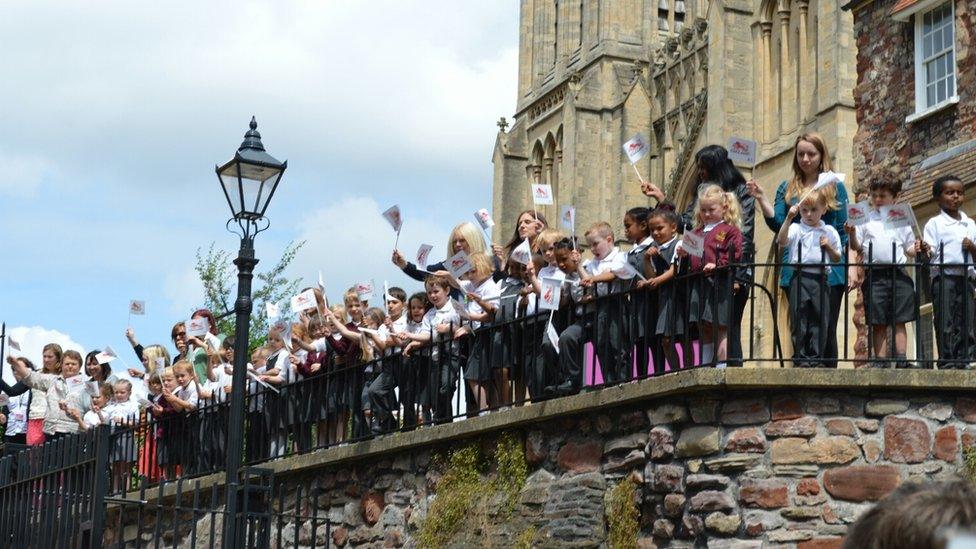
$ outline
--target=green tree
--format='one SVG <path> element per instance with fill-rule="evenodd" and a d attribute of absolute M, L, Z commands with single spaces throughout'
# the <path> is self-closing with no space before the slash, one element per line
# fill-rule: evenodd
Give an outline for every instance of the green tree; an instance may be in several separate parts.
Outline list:
<path fill-rule="evenodd" d="M 253 309 L 250 320 L 249 337 L 249 351 L 264 344 L 269 326 L 266 310 L 266 303 L 278 303 L 297 294 L 302 282 L 302 278 L 290 279 L 284 276 L 285 271 L 306 241 L 292 242 L 285 247 L 279 260 L 266 270 L 256 270 L 252 290 Z M 236 299 L 236 285 L 237 269 L 233 262 L 235 256 L 211 243 L 207 251 L 197 248 L 195 268 L 204 288 L 204 305 L 219 317 L 232 310 Z M 218 332 L 227 335 L 233 335 L 235 330 L 235 315 L 231 314 L 218 319 Z"/>

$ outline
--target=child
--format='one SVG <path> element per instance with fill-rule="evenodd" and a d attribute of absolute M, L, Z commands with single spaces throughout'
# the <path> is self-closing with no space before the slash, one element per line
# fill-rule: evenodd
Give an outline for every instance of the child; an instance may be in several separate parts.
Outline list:
<path fill-rule="evenodd" d="M 178 400 L 174 392 L 179 388 L 172 366 L 157 371 L 160 382 L 160 398 L 150 406 L 149 411 L 157 420 L 155 437 L 157 454 L 156 459 L 158 466 L 162 469 L 164 478 L 171 480 L 176 478 L 180 468 L 182 457 L 182 449 L 184 426 L 179 415 L 181 411 L 174 402 Z"/>
<path fill-rule="evenodd" d="M 225 338 L 220 344 L 220 351 L 210 356 L 211 360 L 208 366 L 208 377 L 205 382 L 199 385 L 199 419 L 197 437 L 200 450 L 198 454 L 201 471 L 207 471 L 223 462 L 226 450 L 225 445 L 228 407 L 218 405 L 226 401 L 232 386 L 232 376 L 226 372 L 233 361 L 233 348 L 236 337 L 232 335 Z"/>
<path fill-rule="evenodd" d="M 578 307 L 569 318 L 568 324 L 560 330 L 554 327 L 558 333 L 558 342 L 554 345 L 547 335 L 542 350 L 546 365 L 553 372 L 546 376 L 553 381 L 547 386 L 543 390 L 547 396 L 562 396 L 577 393 L 580 389 L 582 381 L 584 326 L 585 319 L 582 308 Z M 583 288 L 580 282 L 582 276 L 586 274 L 581 268 L 581 258 L 574 240 L 570 238 L 564 238 L 555 244 L 554 253 L 557 264 L 564 277 L 564 281 L 560 294 L 560 308 L 568 311 L 571 307 L 565 306 L 574 303 L 580 304 L 588 302 L 590 298 L 584 298 Z"/>
<path fill-rule="evenodd" d="M 263 398 L 270 444 L 270 452 L 269 457 L 283 457 L 287 448 L 288 431 L 291 409 L 288 405 L 287 392 L 283 394 L 266 388 L 260 388 L 258 392 L 264 392 Z M 289 352 L 285 349 L 284 340 L 284 331 L 288 328 L 279 324 L 272 327 L 269 331 L 266 345 L 270 353 L 266 363 L 266 372 L 258 376 L 261 381 L 276 387 L 289 384 L 294 380 L 294 367 L 289 358 Z"/>
<path fill-rule="evenodd" d="M 976 328 L 976 303 L 973 299 L 975 270 L 972 261 L 976 254 L 976 223 L 959 208 L 964 202 L 964 186 L 959 178 L 950 175 L 941 177 L 934 182 L 932 192 L 939 205 L 941 212 L 926 223 L 923 234 L 923 241 L 918 241 L 916 249 L 928 257 L 931 264 L 931 289 L 936 337 L 939 353 L 939 369 L 966 368 L 976 353 L 976 338 L 973 333 Z"/>
<path fill-rule="evenodd" d="M 113 389 L 111 384 L 107 383 L 99 384 L 99 389 L 97 394 L 91 396 L 91 407 L 83 416 L 79 409 L 65 406 L 66 408 L 65 412 L 78 423 L 79 430 L 83 432 L 98 426 L 109 422 L 109 415 L 104 409 L 111 401 L 113 394 Z"/>
<path fill-rule="evenodd" d="M 429 361 L 415 354 L 411 356 L 400 354 L 400 360 L 396 373 L 396 382 L 400 389 L 400 401 L 403 411 L 403 427 L 409 429 L 418 425 L 417 407 L 422 407 L 422 418 L 424 423 L 430 422 L 431 410 L 426 390 L 426 381 L 429 376 Z M 418 334 L 422 329 L 423 318 L 429 308 L 426 294 L 421 291 L 410 296 L 406 303 L 406 311 L 402 316 L 405 320 L 404 328 L 393 333 L 394 340 L 398 346 L 403 347 L 411 341 L 408 334 Z"/>
<path fill-rule="evenodd" d="M 470 256 L 473 269 L 464 275 L 459 283 L 452 277 L 452 284 L 457 285 L 467 298 L 466 316 L 472 322 L 459 330 L 458 335 L 469 334 L 473 335 L 464 371 L 464 377 L 477 401 L 479 410 L 483 413 L 488 409 L 488 386 L 492 379 L 491 348 L 492 331 L 481 328 L 486 324 L 490 324 L 492 317 L 490 310 L 497 305 L 501 290 L 493 278 L 493 265 L 485 253 L 477 253 Z"/>
<path fill-rule="evenodd" d="M 402 288 L 396 287 L 392 287 L 388 289 L 388 294 L 386 297 L 388 316 L 386 324 L 388 329 L 391 333 L 399 332 L 405 329 L 409 316 L 404 314 L 407 298 L 406 293 Z"/>
<path fill-rule="evenodd" d="M 158 462 L 159 450 L 158 446 L 159 442 L 156 435 L 157 425 L 149 423 L 140 427 L 140 436 L 144 437 L 144 442 L 139 452 L 137 471 L 139 475 L 155 483 L 163 474 Z M 162 398 L 162 383 L 161 374 L 164 368 L 160 369 L 145 378 L 144 383 L 147 393 L 143 403 L 146 407 L 145 413 L 153 415 L 154 406 L 158 405 Z"/>
<path fill-rule="evenodd" d="M 790 263 L 796 270 L 790 283 L 789 298 L 794 365 L 798 367 L 816 367 L 824 357 L 829 317 L 828 297 L 825 293 L 830 264 L 840 261 L 841 240 L 835 228 L 821 221 L 828 207 L 828 197 L 818 189 L 808 192 L 799 203 L 789 209 L 784 223 L 778 232 L 777 243 L 788 250 Z M 801 216 L 801 223 L 792 223 L 797 214 Z"/>
<path fill-rule="evenodd" d="M 451 402 L 457 381 L 460 360 L 457 346 L 453 339 L 454 331 L 459 327 L 460 318 L 450 299 L 451 286 L 448 278 L 440 275 L 432 275 L 425 280 L 427 295 L 432 307 L 424 316 L 419 332 L 415 334 L 407 333 L 405 338 L 411 341 L 404 350 L 404 355 L 409 356 L 424 344 L 430 343 L 434 344 L 430 351 L 430 369 L 427 390 L 434 416 L 432 420 L 436 423 L 446 423 L 451 421 Z"/>
<path fill-rule="evenodd" d="M 314 423 L 316 427 L 317 446 L 322 447 L 330 444 L 329 434 L 334 432 L 334 427 L 328 425 L 328 421 L 334 414 L 334 403 L 331 417 L 329 411 L 329 401 L 332 397 L 326 373 L 331 370 L 332 354 L 331 350 L 325 342 L 325 338 L 330 337 L 331 333 L 323 316 L 316 316 L 306 320 L 308 326 L 307 331 L 312 341 L 306 347 L 304 340 L 300 345 L 308 351 L 305 361 L 297 365 L 298 371 L 306 379 L 303 383 L 307 389 L 303 392 L 308 400 L 302 404 L 304 412 L 303 416 L 305 424 L 309 425 Z"/>
<path fill-rule="evenodd" d="M 739 228 L 741 217 L 740 207 L 734 193 L 723 191 L 719 185 L 707 184 L 700 187 L 694 215 L 696 226 L 693 233 L 703 238 L 704 252 L 702 258 L 690 256 L 690 272 L 703 274 L 693 280 L 689 306 L 690 322 L 698 322 L 701 342 L 701 364 L 716 363 L 716 367 L 725 367 L 728 325 L 731 315 L 732 274 L 727 267 L 741 260 L 743 248 L 743 236 Z M 687 253 L 682 249 L 678 256 L 687 257 Z"/>
<path fill-rule="evenodd" d="M 509 386 L 516 354 L 519 338 L 515 337 L 519 333 L 515 321 L 518 315 L 518 302 L 523 290 L 527 290 L 527 273 L 524 264 L 509 260 L 506 264 L 507 275 L 499 284 L 499 297 L 497 302 L 489 303 L 485 310 L 491 314 L 495 327 L 492 331 L 491 351 L 489 355 L 494 386 L 489 396 L 491 405 L 495 407 L 511 405 L 512 401 L 512 392 Z"/>
<path fill-rule="evenodd" d="M 341 383 L 344 414 L 352 414 L 352 434 L 357 437 L 365 436 L 369 430 L 362 409 L 363 372 L 360 364 L 369 360 L 369 346 L 362 346 L 359 328 L 364 325 L 363 304 L 354 288 L 349 288 L 343 296 L 345 315 L 340 316 L 334 311 L 327 312 L 327 318 L 330 322 L 335 336 L 327 340 L 337 354 L 337 366 L 340 370 L 339 376 Z M 344 422 L 336 427 L 343 431 L 341 439 L 344 440 L 346 423 Z"/>
<path fill-rule="evenodd" d="M 172 368 L 177 384 L 176 389 L 168 394 L 164 389 L 164 398 L 168 399 L 182 416 L 179 421 L 182 425 L 182 437 L 178 438 L 182 453 L 180 463 L 185 471 L 196 472 L 199 465 L 199 453 L 197 445 L 197 434 L 199 430 L 199 415 L 189 413 L 196 411 L 199 403 L 199 388 L 196 376 L 196 365 L 186 360 L 180 360 L 175 363 Z"/>
<path fill-rule="evenodd" d="M 870 182 L 869 188 L 872 198 L 872 206 L 866 223 L 856 227 L 847 222 L 845 229 L 849 236 L 850 248 L 860 254 L 866 266 L 866 272 L 863 284 L 867 324 L 871 326 L 871 338 L 874 358 L 894 358 L 896 367 L 909 367 L 906 357 L 907 336 L 905 323 L 914 320 L 917 309 L 916 297 L 913 282 L 901 266 L 907 262 L 906 256 L 914 258 L 916 248 L 914 235 L 911 227 L 889 228 L 881 217 L 880 208 L 894 204 L 901 190 L 901 182 L 886 178 L 880 178 Z M 874 366 L 882 366 L 882 361 L 875 361 Z"/>
<path fill-rule="evenodd" d="M 364 380 L 362 398 L 364 415 L 373 434 L 395 430 L 396 422 L 392 412 L 396 407 L 395 378 L 389 358 L 392 354 L 394 345 L 389 332 L 385 324 L 387 319 L 385 312 L 379 307 L 368 308 L 365 318 L 366 328 L 361 330 L 362 345 L 368 345 L 370 352 L 370 361 L 363 369 Z"/>
<path fill-rule="evenodd" d="M 642 378 L 647 375 L 649 359 L 652 355 L 656 369 L 663 359 L 658 340 L 647 328 L 657 309 L 658 292 L 637 291 L 630 293 L 626 315 L 631 319 L 626 326 L 628 345 L 637 351 L 637 375 Z M 623 220 L 625 238 L 633 245 L 626 255 L 627 262 L 637 273 L 644 273 L 645 253 L 654 243 L 649 226 L 649 209 L 645 207 L 636 207 L 627 211 Z M 635 288 L 647 290 L 652 288 L 636 278 L 632 280 Z"/>
<path fill-rule="evenodd" d="M 524 325 L 526 334 L 534 336 L 535 341 L 529 341 L 530 350 L 538 352 L 530 354 L 525 373 L 531 381 L 530 387 L 536 389 L 534 396 L 542 396 L 542 390 L 556 381 L 546 376 L 552 373 L 551 368 L 547 365 L 545 355 L 541 353 L 542 345 L 547 341 L 545 329 L 551 315 L 554 324 L 560 328 L 564 327 L 567 322 L 566 316 L 562 310 L 550 315 L 550 311 L 542 311 L 535 320 Z M 526 271 L 534 293 L 533 298 L 537 298 L 542 293 L 542 280 L 546 278 L 562 279 L 565 275 L 558 267 L 554 253 L 554 244 L 563 238 L 563 234 L 558 230 L 549 228 L 541 231 L 535 242 L 544 264 L 542 266 L 534 265 Z M 530 314 L 536 312 L 533 306 Z"/>
<path fill-rule="evenodd" d="M 675 347 L 677 340 L 686 334 L 686 311 L 684 301 L 680 299 L 684 294 L 681 290 L 685 283 L 672 280 L 678 275 L 678 258 L 676 254 L 678 243 L 677 229 L 680 219 L 671 203 L 663 203 L 648 214 L 648 225 L 654 242 L 644 252 L 644 273 L 647 280 L 639 282 L 637 287 L 656 290 L 657 296 L 656 309 L 652 309 L 654 316 L 647 326 L 649 334 L 659 341 L 656 347 L 661 347 L 663 357 L 670 364 L 670 371 L 675 371 L 681 366 Z M 687 341 L 682 341 L 684 365 L 691 365 L 693 361 L 693 348 Z M 655 374 L 664 374 L 664 360 L 654 359 Z"/>
<path fill-rule="evenodd" d="M 614 235 L 609 223 L 599 222 L 590 227 L 585 233 L 585 237 L 594 257 L 584 263 L 585 277 L 580 281 L 584 288 L 596 287 L 594 341 L 605 383 L 611 384 L 621 382 L 627 379 L 632 366 L 630 350 L 624 340 L 623 325 L 623 307 L 622 296 L 609 294 L 617 294 L 623 289 L 621 280 L 633 278 L 633 273 L 626 271 L 626 257 L 614 244 Z"/>
<path fill-rule="evenodd" d="M 110 458 L 113 481 L 113 490 L 122 491 L 127 484 L 128 476 L 136 459 L 136 442 L 132 432 L 133 426 L 137 424 L 139 413 L 139 405 L 132 397 L 132 384 L 127 380 L 120 380 L 112 384 L 113 399 L 110 404 L 105 408 L 105 412 L 108 416 L 108 421 L 112 426 L 115 441 Z"/>
<path fill-rule="evenodd" d="M 245 458 L 248 463 L 265 459 L 267 455 L 267 449 L 269 445 L 267 433 L 270 427 L 264 408 L 264 397 L 267 390 L 250 377 L 248 377 L 247 389 L 248 393 L 247 432 L 245 454 Z M 267 372 L 268 360 L 271 354 L 270 350 L 265 346 L 255 348 L 251 355 L 251 363 L 246 366 L 259 380 Z M 229 373 L 233 372 L 232 367 Z"/>

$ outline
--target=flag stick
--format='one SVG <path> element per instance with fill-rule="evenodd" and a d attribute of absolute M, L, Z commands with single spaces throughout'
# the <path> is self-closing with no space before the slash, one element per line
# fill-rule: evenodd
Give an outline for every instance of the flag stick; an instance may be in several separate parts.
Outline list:
<path fill-rule="evenodd" d="M 631 164 L 641 183 L 642 184 L 646 183 L 645 182 L 638 169 L 636 165 L 636 164 L 633 163 Z"/>
<path fill-rule="evenodd" d="M 398 241 L 400 236 L 400 230 L 397 230 L 396 235 L 394 250 L 396 250 L 398 245 Z"/>
<path fill-rule="evenodd" d="M 2 374 L 2 369 L 5 362 L 5 354 L 6 332 L 5 323 L 4 321 L 0 327 L 0 374 Z"/>

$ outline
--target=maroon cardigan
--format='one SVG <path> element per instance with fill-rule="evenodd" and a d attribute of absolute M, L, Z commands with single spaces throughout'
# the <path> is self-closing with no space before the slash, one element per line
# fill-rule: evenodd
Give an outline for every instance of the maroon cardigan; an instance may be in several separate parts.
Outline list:
<path fill-rule="evenodd" d="M 705 264 L 713 263 L 718 267 L 741 261 L 743 251 L 744 239 L 741 231 L 736 227 L 725 222 L 721 222 L 706 234 L 703 227 L 696 228 L 693 232 L 698 235 L 704 235 L 704 252 L 701 258 L 690 256 L 692 271 L 701 271 Z"/>

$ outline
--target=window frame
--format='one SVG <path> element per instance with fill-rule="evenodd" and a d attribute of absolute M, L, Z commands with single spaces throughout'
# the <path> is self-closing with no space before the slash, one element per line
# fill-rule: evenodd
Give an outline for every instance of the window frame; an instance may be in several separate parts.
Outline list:
<path fill-rule="evenodd" d="M 915 104 L 914 112 L 906 118 L 906 122 L 917 120 L 959 102 L 958 93 L 958 70 L 956 53 L 956 36 L 955 4 L 954 0 L 948 0 L 914 14 L 914 50 Z M 952 52 L 952 88 L 944 100 L 932 105 L 927 105 L 927 90 L 928 82 L 924 55 L 923 28 L 925 15 L 941 9 L 948 4 L 952 31 L 951 50 L 942 50 Z"/>

